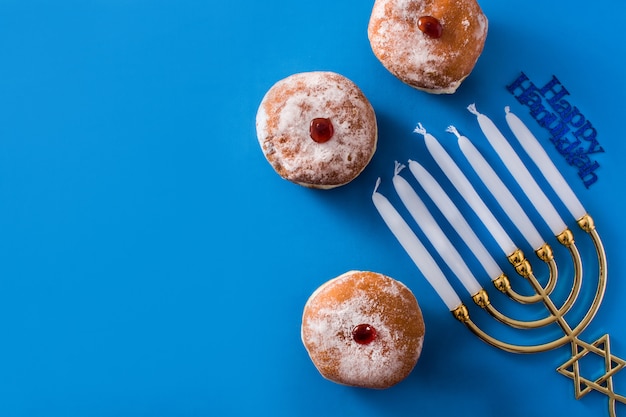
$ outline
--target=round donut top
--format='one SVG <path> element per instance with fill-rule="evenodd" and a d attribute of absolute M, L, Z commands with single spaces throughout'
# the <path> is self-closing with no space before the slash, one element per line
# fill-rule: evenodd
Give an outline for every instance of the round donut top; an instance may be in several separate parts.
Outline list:
<path fill-rule="evenodd" d="M 450 93 L 455 91 L 462 81 L 472 70 L 483 49 L 488 27 L 487 19 L 475 0 L 376 0 L 369 22 L 368 33 L 372 50 L 385 67 L 404 82 L 417 88 L 438 93 Z M 442 27 L 441 37 L 436 38 L 427 35 L 418 28 L 419 18 L 429 16 L 438 20 Z"/>
<path fill-rule="evenodd" d="M 311 295 L 303 313 L 302 338 L 306 348 L 319 371 L 328 379 L 344 384 L 372 388 L 386 388 L 404 379 L 414 367 L 421 351 L 425 329 L 420 309 L 414 296 L 405 285 L 384 275 L 365 271 L 350 271 L 324 284 Z M 359 343 L 352 334 L 356 326 L 366 324 L 375 329 L 375 337 L 367 343 Z"/>
<path fill-rule="evenodd" d="M 368 164 L 376 149 L 377 135 L 376 117 L 372 106 L 358 87 L 344 76 L 330 72 L 306 72 L 292 75 L 278 82 L 267 92 L 260 105 L 256 120 L 257 136 L 265 156 L 276 171 L 284 178 L 302 185 L 324 188 L 342 185 L 354 179 Z M 311 136 L 311 122 L 315 119 L 328 119 L 332 125 L 332 137 L 322 142 L 313 140 Z"/>

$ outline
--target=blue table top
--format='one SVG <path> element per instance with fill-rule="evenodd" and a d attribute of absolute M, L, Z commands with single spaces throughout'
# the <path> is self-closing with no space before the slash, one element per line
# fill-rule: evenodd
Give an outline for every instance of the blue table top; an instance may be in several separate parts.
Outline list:
<path fill-rule="evenodd" d="M 571 356 L 568 347 L 533 355 L 519 355 L 492 348 L 474 336 L 450 314 L 379 217 L 370 199 L 376 179 L 382 177 L 381 192 L 392 198 L 393 161 L 418 160 L 442 179 L 414 128 L 419 121 L 457 158 L 456 140 L 444 130 L 453 123 L 489 156 L 489 147 L 467 107 L 471 102 L 505 129 L 503 108 L 508 105 L 535 133 L 595 221 L 609 259 L 608 287 L 599 313 L 581 338 L 591 342 L 609 332 L 612 353 L 626 358 L 626 331 L 621 310 L 626 291 L 621 239 L 626 233 L 626 201 L 623 189 L 626 45 L 623 41 L 624 1 L 598 0 L 592 9 L 578 0 L 480 1 L 489 22 L 489 37 L 475 70 L 453 96 L 432 96 L 406 86 L 387 72 L 373 55 L 366 34 L 373 1 L 258 2 L 246 1 L 10 1 L 0 1 L 0 415 L 13 417 L 58 416 L 385 416 L 444 415 L 481 416 L 606 415 L 607 397 L 595 392 L 576 401 L 572 381 L 554 371 Z M 351 269 L 378 271 L 404 282 L 415 292 L 428 327 L 422 356 L 409 378 L 389 390 L 375 391 L 339 386 L 320 377 L 300 341 L 301 310 L 312 291 L 325 281 Z M 361 88 L 376 110 L 379 127 L 379 148 L 367 169 L 352 183 L 330 191 L 308 190 L 281 179 L 264 159 L 256 138 L 255 116 L 260 100 L 273 83 L 295 72 L 329 69 L 349 77 Z M 592 155 L 598 181 L 588 186 L 548 140 L 549 134 L 506 87 L 523 73 L 539 87 L 556 77 L 569 92 L 568 100 L 592 123 L 603 151 Z M 580 242 L 587 278 L 593 285 L 595 254 L 562 206 L 556 205 Z M 573 267 L 556 251 L 565 285 Z M 481 323 L 498 337 L 509 336 L 494 320 Z M 615 391 L 626 393 L 626 375 L 615 375 Z M 546 232 L 540 217 L 524 202 L 531 218 Z M 533 254 L 516 233 L 510 232 L 526 253 Z M 472 300 L 454 283 L 466 304 Z M 492 294 L 488 277 L 478 276 Z M 559 245 L 548 232 L 547 242 Z M 505 258 L 496 261 L 509 269 Z"/>

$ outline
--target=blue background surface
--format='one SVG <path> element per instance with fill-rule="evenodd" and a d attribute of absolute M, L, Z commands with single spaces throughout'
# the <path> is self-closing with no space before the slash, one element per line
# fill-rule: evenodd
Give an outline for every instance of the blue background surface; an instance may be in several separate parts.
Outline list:
<path fill-rule="evenodd" d="M 590 8 L 586 2 L 566 0 L 480 1 L 490 23 L 488 41 L 474 72 L 453 96 L 433 96 L 410 88 L 391 76 L 372 55 L 366 29 L 373 1 L 174 1 L 118 0 L 58 1 L 1 0 L 0 5 L 0 415 L 13 417 L 60 416 L 384 416 L 451 415 L 474 416 L 585 416 L 606 414 L 606 399 L 595 392 L 576 402 L 571 381 L 553 370 L 569 357 L 567 348 L 530 356 L 503 353 L 481 342 L 452 318 L 380 219 L 369 199 L 377 177 L 383 177 L 381 192 L 393 199 L 390 181 L 395 160 L 417 159 L 442 178 L 413 128 L 420 121 L 461 161 L 453 137 L 443 131 L 453 123 L 487 155 L 490 151 L 466 105 L 473 103 L 505 129 L 503 107 L 508 104 L 535 132 L 595 220 L 606 246 L 610 269 L 608 289 L 600 313 L 582 338 L 591 342 L 608 331 L 614 353 L 626 357 L 626 334 L 622 309 L 626 288 L 621 239 L 626 233 L 623 160 L 626 150 L 624 139 L 626 45 L 623 34 L 626 3 L 616 0 L 598 0 Z M 346 388 L 324 380 L 316 371 L 300 341 L 300 314 L 308 296 L 323 282 L 350 269 L 379 271 L 406 283 L 418 297 L 428 328 L 422 358 L 408 379 L 387 391 Z M 363 174 L 347 186 L 325 192 L 306 189 L 280 179 L 261 155 L 253 123 L 260 100 L 273 83 L 295 72 L 331 69 L 357 82 L 376 110 L 380 130 L 378 151 Z M 555 74 L 572 94 L 569 98 L 594 125 L 605 153 L 597 155 L 599 181 L 588 189 L 548 142 L 546 134 L 504 88 L 523 71 L 539 86 Z M 562 211 L 591 263 L 595 257 L 571 219 Z M 616 390 L 626 393 L 626 377 L 617 375 Z M 500 337 L 508 334 L 493 322 L 484 321 Z M 493 293 L 487 276 L 480 280 Z"/>

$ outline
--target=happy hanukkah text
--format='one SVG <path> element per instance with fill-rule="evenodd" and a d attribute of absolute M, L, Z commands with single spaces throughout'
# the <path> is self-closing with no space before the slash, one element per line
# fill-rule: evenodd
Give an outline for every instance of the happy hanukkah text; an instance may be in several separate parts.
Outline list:
<path fill-rule="evenodd" d="M 506 88 L 520 103 L 529 107 L 531 116 L 537 121 L 539 125 L 548 130 L 551 136 L 550 140 L 560 154 L 564 156 L 568 164 L 578 168 L 578 174 L 587 189 L 598 180 L 596 170 L 601 166 L 596 160 L 592 159 L 593 155 L 604 151 L 597 139 L 597 131 L 576 106 L 572 106 L 564 97 L 569 95 L 568 91 L 554 75 L 550 81 L 540 88 L 533 84 L 526 75 L 522 72 L 520 76 Z"/>

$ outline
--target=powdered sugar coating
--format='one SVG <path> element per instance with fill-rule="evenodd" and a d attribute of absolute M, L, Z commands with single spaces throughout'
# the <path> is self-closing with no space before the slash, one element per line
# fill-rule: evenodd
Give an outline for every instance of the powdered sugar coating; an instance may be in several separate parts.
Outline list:
<path fill-rule="evenodd" d="M 377 139 L 377 127 L 375 114 L 371 105 L 359 88 L 352 81 L 341 75 L 330 72 L 306 72 L 292 75 L 276 83 L 265 95 L 258 110 L 256 119 L 257 137 L 266 158 L 277 172 L 284 178 L 301 185 L 317 188 L 331 188 L 348 183 L 362 172 L 371 159 L 376 149 Z M 331 120 L 334 130 L 333 138 L 323 143 L 318 143 L 311 139 L 309 129 L 311 121 L 316 118 L 327 118 Z"/>
<path fill-rule="evenodd" d="M 420 309 L 414 296 L 405 285 L 381 274 L 359 271 L 350 271 L 324 284 L 311 295 L 305 307 L 302 326 L 302 340 L 314 363 L 324 377 L 342 384 L 372 388 L 387 388 L 405 379 L 414 367 L 421 352 L 424 335 L 424 324 Z M 376 337 L 370 344 L 360 344 L 353 340 L 351 330 L 359 324 L 368 324 L 376 328 Z"/>
<path fill-rule="evenodd" d="M 465 78 L 470 74 L 482 52 L 487 34 L 487 19 L 475 0 L 375 0 L 368 28 L 368 34 L 373 52 L 388 70 L 404 82 L 416 88 L 433 93 L 453 93 Z M 417 23 L 421 16 L 432 16 L 439 20 L 443 27 L 442 37 L 434 39 L 426 35 L 419 30 Z"/>

